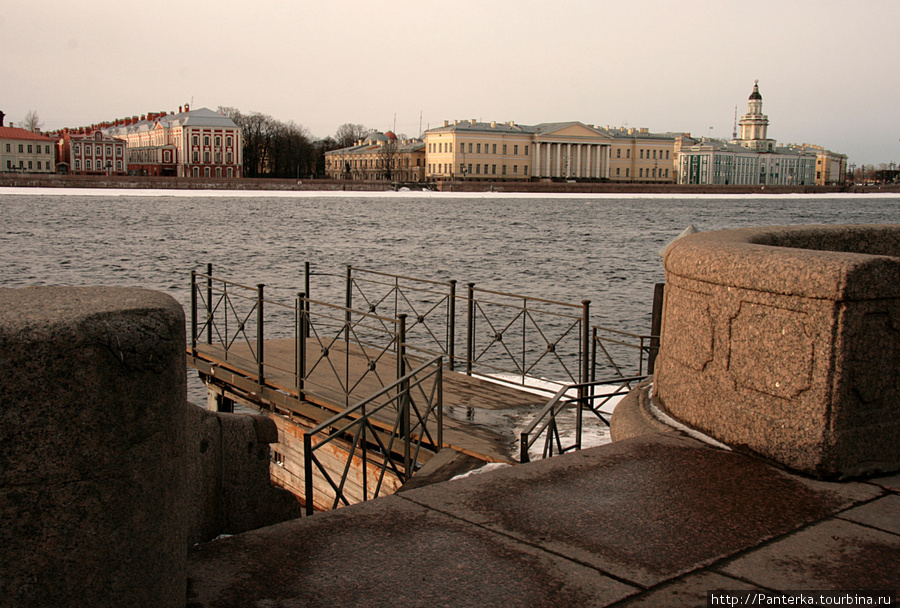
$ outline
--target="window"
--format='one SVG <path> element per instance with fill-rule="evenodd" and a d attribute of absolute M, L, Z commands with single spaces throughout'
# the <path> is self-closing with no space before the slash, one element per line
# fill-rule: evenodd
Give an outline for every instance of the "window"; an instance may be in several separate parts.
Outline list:
<path fill-rule="evenodd" d="M 49 145 L 45 145 L 45 154 L 50 154 L 50 147 Z"/>
<path fill-rule="evenodd" d="M 621 150 L 622 149 L 618 148 L 616 150 L 616 158 L 621 158 Z"/>
<path fill-rule="evenodd" d="M 210 138 L 207 134 L 205 137 L 204 135 L 204 146 L 209 146 L 210 144 Z M 208 175 L 207 176 L 208 178 Z"/>
<path fill-rule="evenodd" d="M 233 140 L 232 136 L 227 136 L 226 139 L 226 146 L 230 147 L 233 146 Z"/>
<path fill-rule="evenodd" d="M 497 154 L 497 144 L 493 144 L 492 147 L 492 154 Z"/>
<path fill-rule="evenodd" d="M 622 169 L 618 168 L 616 170 L 616 175 L 618 178 L 621 174 L 621 170 Z"/>
<path fill-rule="evenodd" d="M 507 173 L 507 165 L 504 164 L 502 167 L 502 175 L 506 175 Z"/>
<path fill-rule="evenodd" d="M 197 135 L 193 135 L 192 138 L 192 145 L 197 146 L 199 145 L 199 136 Z"/>
<path fill-rule="evenodd" d="M 629 159 L 631 158 L 631 150 L 629 149 L 627 150 L 626 151 L 626 158 Z"/>
<path fill-rule="evenodd" d="M 231 152 L 227 152 L 226 157 L 226 161 L 229 165 L 230 164 L 233 162 L 233 153 Z"/>
<path fill-rule="evenodd" d="M 644 151 L 642 148 L 640 151 L 640 159 L 643 159 L 644 157 Z"/>
<path fill-rule="evenodd" d="M 24 146 L 23 144 L 19 144 L 18 147 L 18 152 L 21 153 L 19 154 L 24 153 Z"/>
<path fill-rule="evenodd" d="M 122 171 L 122 162 L 121 160 L 117 160 L 116 163 L 116 167 L 117 171 Z"/>
<path fill-rule="evenodd" d="M 480 174 L 481 165 L 480 164 L 476 164 L 475 167 L 475 174 Z"/>
<path fill-rule="evenodd" d="M 7 143 L 6 146 L 6 152 L 9 153 L 11 152 L 11 144 Z"/>
<path fill-rule="evenodd" d="M 195 163 L 199 162 L 199 151 L 194 150 L 192 154 L 192 161 Z"/>
<path fill-rule="evenodd" d="M 42 169 L 42 161 L 37 161 L 37 169 L 40 170 Z"/>
<path fill-rule="evenodd" d="M 518 165 L 514 165 L 513 168 L 513 174 L 516 175 L 518 174 Z"/>
<path fill-rule="evenodd" d="M 476 153 L 480 154 L 481 152 L 481 144 L 479 143 L 477 144 L 476 145 Z"/>
<path fill-rule="evenodd" d="M 513 152 L 514 155 L 518 155 L 518 150 L 519 146 L 514 144 L 513 149 L 514 147 Z"/>
<path fill-rule="evenodd" d="M 504 144 L 502 146 L 502 154 L 505 155 L 507 154 L 507 146 L 508 145 Z"/>
<path fill-rule="evenodd" d="M 523 168 L 523 175 L 528 175 L 528 167 L 526 164 Z"/>
<path fill-rule="evenodd" d="M 625 177 L 627 178 L 630 177 L 630 169 L 628 168 L 626 168 L 626 173 Z"/>
<path fill-rule="evenodd" d="M 33 148 L 31 144 L 27 145 L 27 151 L 30 155 L 33 151 Z"/>
<path fill-rule="evenodd" d="M 526 157 L 529 153 L 529 147 L 530 146 L 526 145 L 524 147 L 524 155 L 526 155 Z"/>
<path fill-rule="evenodd" d="M 496 175 L 496 170 L 497 166 L 495 163 L 492 167 L 491 174 Z"/>
<path fill-rule="evenodd" d="M 216 136 L 215 139 L 215 146 L 217 147 L 221 147 L 221 136 Z M 221 175 L 217 175 L 217 177 L 221 177 Z"/>
<path fill-rule="evenodd" d="M 85 163 L 85 166 L 86 170 L 91 170 L 92 168 L 92 163 L 91 159 L 87 159 Z"/>
<path fill-rule="evenodd" d="M 106 156 L 112 157 L 112 150 L 111 146 L 106 146 Z"/>

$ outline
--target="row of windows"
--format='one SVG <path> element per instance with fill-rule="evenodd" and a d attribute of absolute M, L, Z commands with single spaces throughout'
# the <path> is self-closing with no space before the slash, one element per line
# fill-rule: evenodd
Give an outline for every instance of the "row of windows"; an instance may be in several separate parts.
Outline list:
<path fill-rule="evenodd" d="M 200 167 L 192 167 L 192 177 L 200 177 Z M 226 177 L 230 178 L 234 177 L 234 171 L 232 167 L 226 167 Z M 215 167 L 215 177 L 219 178 L 223 177 L 222 167 Z M 204 177 L 211 177 L 211 167 L 204 167 Z"/>
<path fill-rule="evenodd" d="M 200 163 L 200 152 L 196 150 L 192 152 L 192 163 Z M 203 151 L 203 163 L 211 163 L 211 151 Z M 230 151 L 225 154 L 226 164 L 233 164 L 233 153 Z M 223 156 L 221 151 L 217 150 L 214 157 L 217 164 L 221 164 Z"/>
<path fill-rule="evenodd" d="M 99 144 L 94 147 L 90 144 L 84 144 L 84 152 L 85 156 L 94 154 L 98 155 L 103 155 L 103 145 Z M 72 144 L 73 154 L 77 155 L 81 154 L 80 144 Z M 111 145 L 105 145 L 106 152 L 106 156 L 111 157 L 113 154 Z M 123 154 L 123 146 L 116 146 L 116 156 L 121 157 Z"/>
<path fill-rule="evenodd" d="M 39 144 L 18 144 L 18 153 L 26 153 L 25 150 L 27 147 L 27 154 L 42 154 L 42 146 Z M 12 144 L 6 142 L 5 151 L 8 153 L 12 153 Z M 50 154 L 50 145 L 43 145 L 43 154 Z"/>
<path fill-rule="evenodd" d="M 464 176 L 467 175 L 498 175 L 498 164 L 470 164 L 459 163 L 459 174 Z M 451 164 L 447 163 L 441 164 L 436 164 L 430 163 L 428 166 L 429 173 L 435 174 L 451 174 Z M 508 175 L 509 166 L 504 164 L 500 166 L 500 175 Z M 519 165 L 512 165 L 512 175 L 519 175 Z M 523 165 L 523 170 L 522 175 L 528 176 L 528 165 Z"/>
<path fill-rule="evenodd" d="M 670 150 L 665 150 L 665 155 L 663 159 L 663 150 L 649 149 L 639 149 L 639 158 L 645 160 L 670 160 Z M 622 148 L 616 148 L 616 158 L 618 159 L 622 158 Z M 625 159 L 631 159 L 631 149 L 625 149 Z"/>
<path fill-rule="evenodd" d="M 458 153 L 491 154 L 495 155 L 498 154 L 498 144 L 495 143 L 491 144 L 485 143 L 461 142 L 458 149 Z M 428 153 L 453 153 L 453 142 L 437 142 L 435 143 L 429 143 Z M 500 144 L 499 150 L 502 155 L 507 155 L 510 146 L 507 144 Z M 511 146 L 513 155 L 519 155 L 520 145 L 516 144 Z M 522 145 L 524 155 L 529 155 L 529 145 Z"/>
<path fill-rule="evenodd" d="M 107 161 L 107 165 L 104 165 L 103 161 L 98 160 L 93 164 L 91 159 L 86 159 L 84 162 L 84 169 L 88 171 L 96 170 L 101 171 L 112 167 L 111 161 Z M 81 160 L 77 158 L 74 162 L 74 170 L 78 171 L 81 170 Z M 121 160 L 116 160 L 116 171 L 121 172 L 123 166 Z"/>
<path fill-rule="evenodd" d="M 48 160 L 45 164 L 43 161 L 37 161 L 27 160 L 27 170 L 33 170 L 35 161 L 36 163 L 36 170 L 49 170 L 53 169 L 52 163 Z M 26 167 L 25 161 L 20 159 L 17 168 L 23 171 Z M 6 170 L 13 170 L 14 168 L 11 160 L 6 160 Z"/>
<path fill-rule="evenodd" d="M 208 148 L 211 144 L 211 135 L 203 135 L 203 146 Z M 192 136 L 192 146 L 200 146 L 200 136 L 196 134 Z M 215 147 L 222 147 L 222 136 L 216 135 L 214 138 L 214 143 Z M 233 136 L 225 136 L 226 147 L 233 147 Z"/>

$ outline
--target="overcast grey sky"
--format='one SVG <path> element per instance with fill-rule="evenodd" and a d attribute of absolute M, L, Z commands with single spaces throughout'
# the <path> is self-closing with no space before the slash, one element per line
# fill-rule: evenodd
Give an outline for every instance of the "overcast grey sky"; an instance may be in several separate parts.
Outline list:
<path fill-rule="evenodd" d="M 78 0 L 5 0 L 0 12 L 0 108 L 11 122 L 21 121 L 29 110 L 37 111 L 46 129 L 81 125 L 154 111 L 174 111 L 193 100 L 193 108 L 227 106 L 301 124 L 317 137 L 331 135 L 346 121 L 386 130 L 413 136 L 448 119 L 512 120 L 524 124 L 574 120 L 597 125 L 646 127 L 655 132 L 682 131 L 698 136 L 731 137 L 735 113 L 744 114 L 754 80 L 758 79 L 771 137 L 782 143 L 814 143 L 848 155 L 853 164 L 900 162 L 900 74 L 900 3 L 896 0 L 591 0 L 456 0 L 452 2 L 351 0 L 337 2 L 268 0 Z"/>

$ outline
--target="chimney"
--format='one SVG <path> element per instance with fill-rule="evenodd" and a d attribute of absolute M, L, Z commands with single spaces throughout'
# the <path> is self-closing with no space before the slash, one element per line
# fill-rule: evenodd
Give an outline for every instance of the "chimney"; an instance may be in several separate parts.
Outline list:
<path fill-rule="evenodd" d="M 491 128 L 496 128 L 496 121 L 491 121 Z"/>
<path fill-rule="evenodd" d="M 475 120 L 477 119 L 470 119 L 470 125 L 475 125 L 477 121 Z"/>
<path fill-rule="evenodd" d="M 442 126 L 447 127 L 449 126 L 449 122 L 448 120 L 444 120 L 444 125 Z"/>

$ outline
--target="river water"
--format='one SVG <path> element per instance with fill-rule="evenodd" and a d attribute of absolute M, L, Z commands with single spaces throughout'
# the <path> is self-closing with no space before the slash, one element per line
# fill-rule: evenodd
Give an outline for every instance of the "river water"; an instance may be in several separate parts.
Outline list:
<path fill-rule="evenodd" d="M 653 285 L 665 277 L 657 252 L 691 224 L 700 230 L 772 225 L 900 222 L 900 196 L 754 196 L 732 197 L 580 195 L 537 197 L 525 194 L 334 193 L 196 192 L 0 188 L 0 286 L 91 285 L 133 286 L 165 291 L 188 308 L 190 300 L 190 271 L 214 264 L 214 273 L 247 285 L 266 284 L 267 294 L 291 295 L 303 289 L 303 262 L 310 262 L 314 272 L 342 274 L 346 265 L 425 279 L 474 282 L 480 288 L 574 303 L 591 300 L 592 323 L 639 333 L 648 333 Z M 314 282 L 311 296 L 341 304 L 339 284 L 325 277 Z"/>

